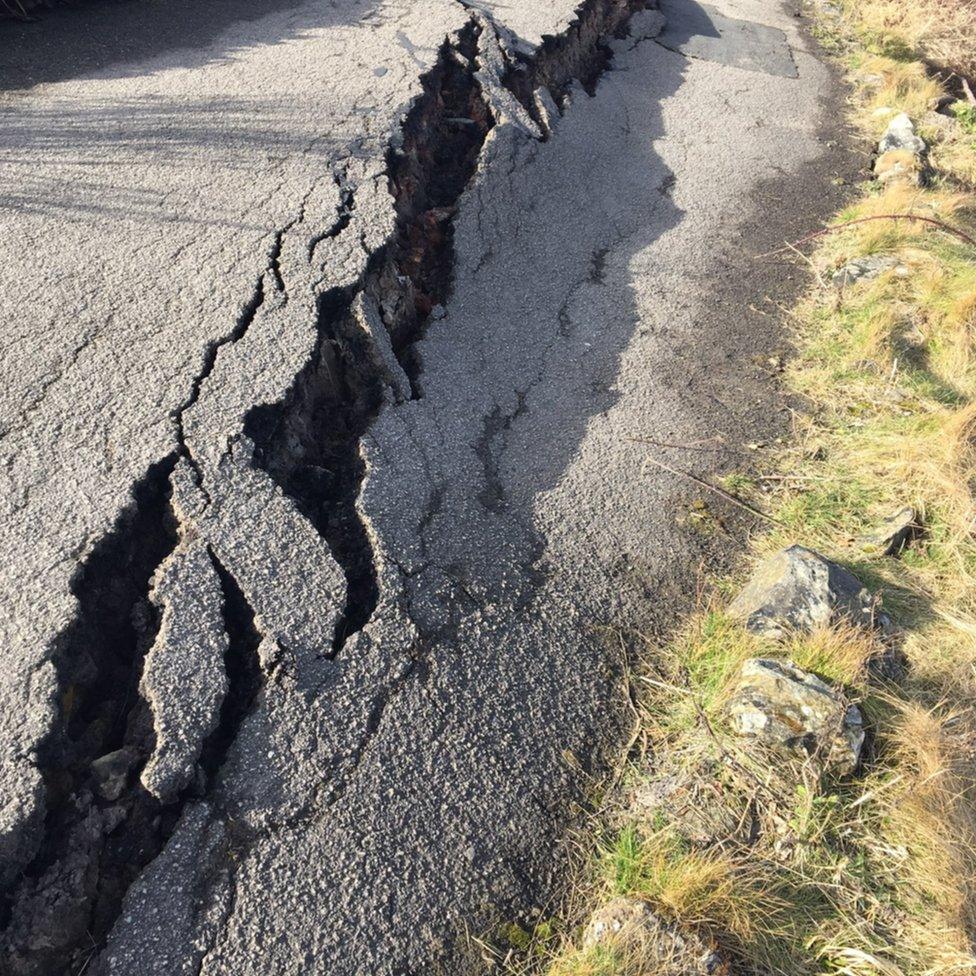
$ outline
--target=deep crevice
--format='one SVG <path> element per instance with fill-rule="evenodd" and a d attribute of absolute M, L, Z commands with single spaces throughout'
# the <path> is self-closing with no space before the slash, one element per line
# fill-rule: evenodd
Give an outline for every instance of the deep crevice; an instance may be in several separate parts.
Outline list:
<path fill-rule="evenodd" d="M 228 644 L 224 657 L 224 663 L 228 686 L 221 708 L 218 725 L 203 743 L 199 761 L 209 791 L 245 718 L 249 713 L 264 682 L 264 676 L 258 655 L 261 638 L 255 624 L 255 613 L 237 582 L 211 550 L 209 554 L 220 581 L 223 598 L 223 615 Z"/>
<path fill-rule="evenodd" d="M 211 553 L 224 598 L 224 622 L 229 641 L 224 660 L 228 684 L 217 727 L 204 742 L 199 762 L 201 773 L 173 803 L 162 804 L 142 787 L 138 777 L 155 745 L 151 711 L 138 692 L 145 657 L 159 629 L 159 611 L 148 598 L 154 571 L 175 549 L 179 537 L 169 500 L 169 477 L 176 462 L 177 454 L 156 465 L 134 490 L 134 503 L 80 568 L 71 586 L 80 606 L 75 622 L 63 635 L 53 656 L 58 673 L 62 719 L 39 753 L 48 806 L 40 849 L 5 901 L 0 953 L 11 976 L 71 976 L 82 973 L 101 948 L 120 912 L 126 891 L 169 839 L 189 798 L 207 795 L 263 683 L 254 613 L 235 580 Z"/>
<path fill-rule="evenodd" d="M 481 26 L 472 20 L 460 33 L 454 48 L 445 42 L 436 66 L 422 80 L 424 93 L 406 118 L 402 149 L 388 153 L 387 164 L 397 217 L 397 230 L 383 267 L 365 289 L 379 302 L 396 356 L 410 382 L 414 400 L 423 397 L 419 382 L 421 367 L 415 345 L 425 332 L 433 310 L 446 303 L 452 286 L 454 258 L 454 218 L 459 199 L 474 174 L 483 143 L 494 123 L 473 73 Z"/>
<path fill-rule="evenodd" d="M 139 785 L 137 776 L 152 748 L 152 717 L 137 693 L 143 658 L 159 624 L 148 597 L 152 573 L 176 545 L 176 527 L 169 508 L 167 479 L 179 455 L 193 462 L 185 443 L 182 417 L 197 401 L 222 346 L 242 339 L 265 298 L 266 276 L 261 275 L 252 298 L 229 334 L 209 347 L 188 398 L 175 413 L 180 451 L 154 467 L 135 490 L 136 502 L 80 569 L 72 586 L 80 605 L 77 619 L 60 640 L 56 656 L 64 715 L 39 753 L 49 802 L 40 850 L 7 900 L 1 948 L 12 976 L 59 976 L 80 971 L 105 940 L 128 888 L 169 837 L 190 792 L 164 808 Z M 334 652 L 369 620 L 378 600 L 377 572 L 368 532 L 355 506 L 365 472 L 359 442 L 381 409 L 386 389 L 366 337 L 350 312 L 360 291 L 376 303 L 415 397 L 421 397 L 421 364 L 416 350 L 435 309 L 450 297 L 454 264 L 453 221 L 457 203 L 475 171 L 482 145 L 494 122 L 473 76 L 480 26 L 472 20 L 453 45 L 446 43 L 404 125 L 402 149 L 388 153 L 388 174 L 398 220 L 393 238 L 370 261 L 358 287 L 328 291 L 318 301 L 319 344 L 282 405 L 252 409 L 244 428 L 257 445 L 256 459 L 295 501 L 329 543 L 348 580 L 348 599 L 334 636 Z M 622 34 L 631 13 L 646 6 L 643 0 L 587 0 L 567 33 L 546 40 L 533 58 L 511 68 L 504 83 L 533 111 L 535 89 L 544 85 L 559 100 L 577 78 L 591 94 L 611 55 L 603 37 Z M 198 792 L 212 784 L 262 684 L 253 613 L 232 576 L 214 559 L 222 584 L 230 646 L 225 659 L 230 684 L 218 727 L 203 746 Z M 322 238 L 337 235 L 349 226 L 356 201 L 337 173 L 341 194 L 337 220 Z M 125 761 L 113 784 L 92 771 L 91 761 L 122 750 Z M 285 232 L 276 236 L 266 269 L 280 292 L 286 292 L 278 263 Z M 501 506 L 505 497 L 495 491 L 486 501 Z"/>
<path fill-rule="evenodd" d="M 482 22 L 472 18 L 453 41 L 445 41 L 434 67 L 421 79 L 423 93 L 415 102 L 404 123 L 401 148 L 388 150 L 387 170 L 396 213 L 396 229 L 389 243 L 371 257 L 362 281 L 353 288 L 329 290 L 319 299 L 317 317 L 319 337 L 316 351 L 281 404 L 256 407 L 246 418 L 245 431 L 256 444 L 255 461 L 273 477 L 324 537 L 347 579 L 347 600 L 334 634 L 332 654 L 369 621 L 380 596 L 375 559 L 368 532 L 356 505 L 366 469 L 359 442 L 381 410 L 385 383 L 350 309 L 360 291 L 378 307 L 394 353 L 410 383 L 412 398 L 422 399 L 422 366 L 417 346 L 436 310 L 447 302 L 454 281 L 454 218 L 459 200 L 475 172 L 484 141 L 494 122 L 474 74 Z M 576 79 L 592 94 L 612 55 L 605 38 L 624 35 L 630 14 L 649 5 L 646 0 L 587 0 L 577 10 L 577 19 L 563 35 L 547 37 L 533 59 L 511 66 L 504 83 L 527 106 L 534 106 L 534 89 L 544 85 L 559 99 Z M 351 193 L 334 229 L 336 233 L 350 223 L 353 201 Z M 492 496 L 487 502 L 497 505 L 503 500 Z"/>
<path fill-rule="evenodd" d="M 177 457 L 172 455 L 153 467 L 133 490 L 133 499 L 112 531 L 100 541 L 75 574 L 70 586 L 79 604 L 75 620 L 61 636 L 51 655 L 57 670 L 60 719 L 38 750 L 38 763 L 44 782 L 47 810 L 39 849 L 5 899 L 0 953 L 11 976 L 63 976 L 79 972 L 101 944 L 115 920 L 128 886 L 159 851 L 175 824 L 176 810 L 162 806 L 138 783 L 138 773 L 153 747 L 152 717 L 138 691 L 143 659 L 158 629 L 158 613 L 149 599 L 152 575 L 177 544 L 176 524 L 169 507 L 169 477 Z"/>
<path fill-rule="evenodd" d="M 378 588 L 370 543 L 355 504 L 365 470 L 358 442 L 378 412 L 383 398 L 381 381 L 369 367 L 369 358 L 349 312 L 354 293 L 347 289 L 332 289 L 320 297 L 317 310 L 319 335 L 317 348 L 283 404 L 257 407 L 250 411 L 245 422 L 245 432 L 255 442 L 255 462 L 270 474 L 325 539 L 347 578 L 347 602 L 335 630 L 333 650 L 338 650 L 348 635 L 363 626 L 377 603 Z"/>
<path fill-rule="evenodd" d="M 423 92 L 404 122 L 402 148 L 387 155 L 388 172 L 397 218 L 396 232 L 387 246 L 372 255 L 359 288 L 330 290 L 320 297 L 317 311 L 319 338 L 316 350 L 282 405 L 256 407 L 247 417 L 245 431 L 256 445 L 255 459 L 296 503 L 328 543 L 347 580 L 347 600 L 334 632 L 333 653 L 366 624 L 378 603 L 379 589 L 372 545 L 356 504 L 366 470 L 359 443 L 382 407 L 385 388 L 366 338 L 351 314 L 352 303 L 361 290 L 377 305 L 396 355 L 418 399 L 420 367 L 412 348 L 423 334 L 432 310 L 448 298 L 453 264 L 453 218 L 457 201 L 475 170 L 480 149 L 492 123 L 472 73 L 479 27 L 472 22 L 462 31 L 456 48 L 445 42 L 435 66 L 422 79 Z"/>

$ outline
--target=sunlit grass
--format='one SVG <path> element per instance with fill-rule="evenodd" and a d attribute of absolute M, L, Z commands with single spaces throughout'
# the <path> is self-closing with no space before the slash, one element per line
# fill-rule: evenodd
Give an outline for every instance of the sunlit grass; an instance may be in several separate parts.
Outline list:
<path fill-rule="evenodd" d="M 739 833 L 693 842 L 666 808 L 612 806 L 599 825 L 582 898 L 561 938 L 548 942 L 530 967 L 549 976 L 675 976 L 641 944 L 583 946 L 579 936 L 591 909 L 621 896 L 646 900 L 662 918 L 717 944 L 739 971 L 797 976 L 959 976 L 976 973 L 976 508 L 976 250 L 949 230 L 976 235 L 976 114 L 960 107 L 945 121 L 931 114 L 946 90 L 921 61 L 922 56 L 951 66 L 976 68 L 976 5 L 947 0 L 843 0 L 843 30 L 833 47 L 847 58 L 854 89 L 851 118 L 874 140 L 897 112 L 908 112 L 929 142 L 936 176 L 929 186 L 871 186 L 833 222 L 842 228 L 821 238 L 810 261 L 818 283 L 795 311 L 797 353 L 785 382 L 807 407 L 797 419 L 792 442 L 764 471 L 728 475 L 722 487 L 766 508 L 771 528 L 754 539 L 754 558 L 799 541 L 847 564 L 883 602 L 897 628 L 889 638 L 842 624 L 775 642 L 748 633 L 724 611 L 721 596 L 707 602 L 663 649 L 650 644 L 643 672 L 636 676 L 642 749 L 623 778 L 625 796 L 663 776 L 708 787 L 729 812 L 751 811 L 759 830 L 747 844 Z M 838 781 L 794 759 L 767 761 L 748 753 L 723 725 L 722 713 L 745 659 L 784 657 L 835 685 L 860 706 L 870 731 L 866 761 L 856 776 Z M 904 506 L 911 506 L 924 529 L 897 558 L 885 557 L 864 543 L 864 533 Z M 839 290 L 830 285 L 832 273 L 849 261 L 869 255 L 891 255 L 900 268 Z M 868 665 L 894 649 L 910 664 L 901 679 L 880 678 Z M 935 222 L 877 219 L 892 214 L 917 215 Z"/>

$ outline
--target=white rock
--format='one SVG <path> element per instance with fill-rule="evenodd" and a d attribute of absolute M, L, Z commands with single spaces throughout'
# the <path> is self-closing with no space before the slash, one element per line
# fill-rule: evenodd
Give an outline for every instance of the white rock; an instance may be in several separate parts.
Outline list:
<path fill-rule="evenodd" d="M 899 113 L 890 122 L 885 133 L 877 146 L 879 155 L 894 149 L 907 150 L 917 155 L 925 154 L 927 148 L 926 143 L 916 134 L 914 124 L 908 115 L 904 113 Z"/>

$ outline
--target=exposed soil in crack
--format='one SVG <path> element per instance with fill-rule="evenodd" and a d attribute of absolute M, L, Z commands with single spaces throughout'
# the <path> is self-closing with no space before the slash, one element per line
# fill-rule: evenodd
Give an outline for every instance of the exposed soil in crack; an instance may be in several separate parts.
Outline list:
<path fill-rule="evenodd" d="M 390 187 L 396 203 L 397 233 L 378 272 L 365 288 L 377 301 L 390 334 L 393 349 L 411 384 L 413 399 L 421 399 L 420 377 L 421 366 L 414 347 L 426 330 L 432 310 L 448 300 L 453 276 L 454 252 L 454 218 L 460 197 L 473 176 L 484 141 L 494 123 L 472 71 L 481 27 L 472 22 L 461 32 L 456 48 L 445 46 L 435 67 L 423 80 L 424 95 L 417 101 L 405 124 L 402 151 L 389 154 Z"/>
<path fill-rule="evenodd" d="M 157 611 L 148 598 L 153 572 L 177 545 L 176 526 L 168 505 L 169 475 L 176 461 L 174 455 L 154 466 L 133 490 L 134 500 L 112 532 L 102 540 L 78 570 L 71 586 L 80 606 L 75 622 L 62 636 L 52 655 L 58 674 L 60 720 L 38 753 L 48 806 L 38 853 L 5 899 L 0 955 L 10 976 L 62 976 L 79 972 L 110 930 L 129 885 L 158 852 L 175 823 L 179 811 L 162 807 L 138 782 L 137 775 L 153 747 L 152 721 L 138 688 L 144 657 L 158 629 Z"/>
<path fill-rule="evenodd" d="M 562 104 L 573 82 L 579 82 L 590 97 L 594 95 L 599 78 L 608 69 L 612 56 L 607 40 L 626 36 L 629 18 L 638 11 L 656 6 L 655 0 L 586 0 L 577 7 L 575 20 L 563 34 L 546 37 L 537 52 L 530 58 L 524 58 L 511 66 L 504 83 L 535 118 L 534 93 L 539 87 L 547 88 L 557 103 Z"/>

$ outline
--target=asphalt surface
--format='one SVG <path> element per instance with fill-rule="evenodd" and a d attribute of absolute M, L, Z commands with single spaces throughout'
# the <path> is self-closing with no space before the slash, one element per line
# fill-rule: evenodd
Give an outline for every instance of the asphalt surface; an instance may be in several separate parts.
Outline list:
<path fill-rule="evenodd" d="M 773 0 L 662 0 L 662 10 L 635 13 L 610 62 L 525 108 L 502 83 L 506 57 L 552 58 L 548 78 L 587 48 L 586 30 L 562 47 L 545 35 L 573 36 L 574 4 L 381 0 L 92 4 L 0 30 L 0 879 L 8 889 L 3 949 L 13 973 L 408 974 L 479 969 L 480 949 L 469 936 L 522 917 L 557 891 L 564 835 L 626 730 L 625 657 L 691 603 L 700 559 L 728 548 L 734 512 L 688 519 L 694 483 L 649 461 L 701 475 L 743 464 L 743 446 L 783 424 L 774 380 L 765 365 L 780 343 L 777 299 L 789 299 L 800 277 L 781 261 L 757 256 L 813 227 L 832 203 L 822 191 L 851 162 L 823 140 L 837 86 L 801 32 L 799 21 Z M 473 172 L 458 200 L 431 188 L 421 218 L 447 238 L 449 289 L 410 284 L 405 254 L 417 243 L 404 216 L 415 183 L 443 181 L 471 132 Z M 398 149 L 418 166 L 396 170 Z"/>

